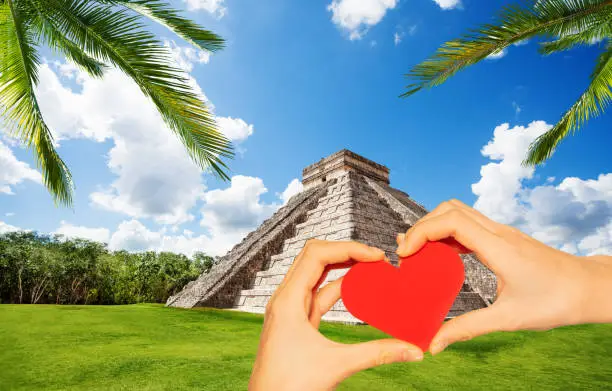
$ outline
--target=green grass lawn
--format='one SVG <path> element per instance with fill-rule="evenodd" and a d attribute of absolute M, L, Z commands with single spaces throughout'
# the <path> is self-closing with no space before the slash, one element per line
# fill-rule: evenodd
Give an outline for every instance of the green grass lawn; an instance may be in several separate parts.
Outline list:
<path fill-rule="evenodd" d="M 65 389 L 94 390 L 246 390 L 262 322 L 262 316 L 219 310 L 204 309 L 190 310 L 170 309 L 157 305 L 111 306 L 56 306 L 0 305 L 0 390 Z M 589 325 L 565 328 L 544 332 L 498 333 L 454 345 L 436 357 L 427 356 L 422 363 L 394 364 L 362 372 L 344 382 L 338 389 L 350 390 L 541 390 L 612 389 L 612 325 Z M 322 324 L 322 332 L 332 339 L 352 343 L 383 337 L 382 333 L 366 326 L 346 326 L 334 324 Z"/>

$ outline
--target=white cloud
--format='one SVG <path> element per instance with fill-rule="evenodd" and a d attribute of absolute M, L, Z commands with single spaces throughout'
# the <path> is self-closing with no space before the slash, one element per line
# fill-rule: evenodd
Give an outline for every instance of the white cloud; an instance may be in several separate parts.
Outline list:
<path fill-rule="evenodd" d="M 186 254 L 190 256 L 196 251 L 203 251 L 211 255 L 222 255 L 230 249 L 251 231 L 259 226 L 264 220 L 272 215 L 282 204 L 275 202 L 267 204 L 261 201 L 261 196 L 267 192 L 262 180 L 258 178 L 238 175 L 233 177 L 230 186 L 224 189 L 217 189 L 206 192 L 204 196 L 205 202 L 202 211 L 202 218 L 201 225 L 207 229 L 207 233 L 198 235 L 191 231 L 186 229 L 179 235 L 177 226 L 170 227 L 170 235 L 165 227 L 157 231 L 151 230 L 139 221 L 135 219 L 122 222 L 110 238 L 109 245 L 110 250 L 146 251 L 169 251 Z M 293 180 L 279 197 L 283 199 L 300 189 Z"/>
<path fill-rule="evenodd" d="M 328 5 L 327 9 L 332 12 L 332 21 L 338 26 L 348 32 L 350 40 L 361 39 L 367 32 L 370 27 L 379 23 L 385 15 L 388 10 L 395 8 L 398 0 L 334 0 Z"/>
<path fill-rule="evenodd" d="M 290 198 L 299 193 L 303 190 L 303 186 L 301 181 L 299 179 L 295 178 L 288 184 L 288 185 L 284 191 L 279 195 L 279 197 L 283 202 L 283 204 L 286 204 L 289 200 Z"/>
<path fill-rule="evenodd" d="M 117 177 L 112 183 L 90 194 L 90 199 L 94 205 L 135 218 L 151 218 L 161 224 L 179 224 L 195 219 L 190 211 L 201 199 L 205 190 L 201 169 L 190 159 L 184 147 L 172 131 L 168 129 L 156 109 L 133 82 L 121 72 L 115 69 L 108 70 L 103 79 L 92 79 L 84 75 L 77 76 L 81 89 L 76 92 L 63 85 L 57 75 L 46 63 L 40 69 L 40 87 L 38 92 L 45 117 L 59 139 L 86 138 L 100 141 L 111 139 L 114 143 L 108 154 L 108 167 Z M 221 117 L 221 130 L 228 133 L 228 137 L 241 141 L 253 133 L 253 126 L 238 118 Z M 194 78 L 188 76 L 194 88 L 202 98 L 206 99 Z M 186 54 L 191 60 L 195 54 Z M 189 53 L 180 48 L 182 55 Z"/>
<path fill-rule="evenodd" d="M 460 7 L 462 6 L 461 0 L 434 0 L 440 7 L 441 9 L 446 10 L 452 9 Z"/>
<path fill-rule="evenodd" d="M 479 182 L 472 185 L 472 192 L 478 196 L 474 207 L 498 222 L 513 225 L 537 239 L 568 252 L 589 255 L 598 253 L 612 254 L 612 173 L 599 175 L 597 179 L 583 179 L 571 177 L 563 179 L 559 185 L 552 184 L 554 178 L 534 187 L 527 187 L 524 182 L 533 177 L 535 171 L 534 167 L 524 167 L 521 163 L 526 155 L 530 143 L 552 126 L 542 121 L 534 121 L 526 127 L 518 126 L 510 128 L 508 124 L 503 124 L 495 128 L 493 138 L 481 151 L 483 155 L 496 162 L 489 162 L 481 168 L 481 178 Z"/>
<path fill-rule="evenodd" d="M 521 113 L 522 109 L 520 105 L 514 101 L 512 102 L 512 106 L 515 111 L 515 115 L 517 116 Z"/>
<path fill-rule="evenodd" d="M 484 59 L 491 60 L 498 60 L 504 57 L 507 53 L 507 49 L 503 49 L 500 51 L 498 51 L 489 55 Z"/>
<path fill-rule="evenodd" d="M 37 183 L 41 183 L 41 174 L 37 171 L 33 169 L 27 164 L 17 159 L 10 148 L 1 141 L 0 142 L 0 194 L 2 193 L 11 195 L 14 194 L 12 187 L 21 183 L 24 181 L 31 181 Z"/>
<path fill-rule="evenodd" d="M 87 239 L 98 242 L 105 243 L 109 242 L 110 235 L 110 231 L 105 228 L 92 228 L 81 226 L 76 226 L 69 223 L 65 221 L 60 221 L 60 227 L 55 231 L 53 233 L 58 235 L 62 235 L 67 238 L 78 238 Z"/>
<path fill-rule="evenodd" d="M 7 217 L 11 217 L 15 216 L 15 213 L 13 212 L 9 212 L 5 213 L 6 218 Z"/>
<path fill-rule="evenodd" d="M 474 206 L 495 220 L 505 224 L 512 223 L 524 213 L 518 201 L 514 196 L 521 190 L 521 181 L 533 177 L 534 168 L 522 166 L 522 162 L 531 142 L 538 136 L 549 130 L 551 126 L 542 121 L 534 121 L 526 127 L 517 126 L 511 129 L 507 123 L 497 126 L 494 131 L 493 139 L 481 149 L 481 154 L 496 162 L 491 162 L 481 167 L 480 173 L 481 177 L 480 181 L 472 186 L 473 193 L 479 197 Z"/>
<path fill-rule="evenodd" d="M 526 45 L 530 42 L 529 41 L 528 39 L 524 39 L 522 40 L 517 42 L 512 45 L 519 47 L 520 46 L 522 46 Z"/>
<path fill-rule="evenodd" d="M 395 32 L 394 35 L 394 43 L 396 46 L 400 44 L 405 34 L 402 32 Z"/>
<path fill-rule="evenodd" d="M 190 46 L 179 46 L 173 41 L 166 40 L 163 45 L 167 47 L 178 66 L 186 72 L 191 72 L 193 69 L 195 64 L 208 64 L 210 60 L 210 52 L 203 51 Z"/>
<path fill-rule="evenodd" d="M 219 18 L 223 17 L 227 11 L 225 4 L 225 0 L 182 0 L 186 3 L 188 11 L 195 11 L 202 10 L 210 13 L 214 15 Z"/>
<path fill-rule="evenodd" d="M 21 231 L 21 229 L 17 227 L 10 225 L 2 221 L 0 221 L 0 234 L 8 233 L 10 232 Z"/>
<path fill-rule="evenodd" d="M 394 42 L 395 46 L 399 45 L 403 40 L 406 35 L 412 36 L 416 33 L 417 29 L 417 25 L 412 25 L 408 26 L 407 31 L 401 26 L 398 25 L 396 28 L 396 32 L 394 34 Z"/>
<path fill-rule="evenodd" d="M 261 202 L 260 197 L 267 192 L 262 180 L 256 177 L 238 175 L 232 177 L 230 186 L 225 189 L 219 189 L 208 191 L 204 196 L 205 203 L 202 210 L 202 219 L 201 224 L 209 229 L 213 236 L 219 236 L 230 233 L 238 233 L 244 235 L 256 227 L 265 219 L 274 213 L 280 205 L 278 203 L 266 204 Z"/>
<path fill-rule="evenodd" d="M 216 119 L 220 131 L 228 138 L 232 141 L 237 142 L 243 141 L 247 138 L 252 135 L 254 131 L 254 127 L 252 124 L 248 124 L 243 120 L 239 118 L 225 117 L 217 117 Z"/>
<path fill-rule="evenodd" d="M 139 220 L 129 220 L 121 223 L 116 231 L 111 237 L 109 244 L 109 249 L 113 250 L 142 251 L 166 251 L 184 254 L 191 257 L 195 251 L 203 251 L 212 256 L 222 255 L 227 251 L 240 239 L 228 241 L 227 238 L 215 238 L 204 235 L 195 235 L 191 232 L 185 229 L 182 235 L 169 235 L 164 228 L 156 232 L 145 227 Z"/>

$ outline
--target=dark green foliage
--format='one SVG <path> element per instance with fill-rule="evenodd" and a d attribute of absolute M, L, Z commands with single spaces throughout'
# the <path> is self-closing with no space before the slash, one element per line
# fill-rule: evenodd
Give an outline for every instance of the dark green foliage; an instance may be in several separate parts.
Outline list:
<path fill-rule="evenodd" d="M 141 253 L 109 252 L 104 244 L 81 239 L 66 240 L 57 236 L 48 236 L 30 232 L 17 232 L 0 235 L 0 303 L 104 304 L 127 304 L 143 302 L 164 303 L 169 296 L 175 294 L 186 284 L 211 267 L 205 261 L 212 258 L 200 253 L 193 261 L 183 255 L 165 252 L 160 253 L 148 252 Z"/>

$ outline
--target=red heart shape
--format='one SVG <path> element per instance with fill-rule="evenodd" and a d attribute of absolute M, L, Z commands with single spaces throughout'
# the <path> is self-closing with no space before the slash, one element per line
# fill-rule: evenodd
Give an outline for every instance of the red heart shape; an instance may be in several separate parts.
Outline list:
<path fill-rule="evenodd" d="M 353 316 L 394 337 L 406 341 L 419 347 L 424 351 L 428 349 L 431 341 L 439 329 L 461 289 L 464 279 L 464 265 L 456 251 L 446 244 L 439 242 L 428 242 L 421 250 L 409 257 L 402 258 L 401 267 L 397 268 L 386 262 L 356 263 L 344 276 L 341 287 L 341 296 L 346 308 Z"/>

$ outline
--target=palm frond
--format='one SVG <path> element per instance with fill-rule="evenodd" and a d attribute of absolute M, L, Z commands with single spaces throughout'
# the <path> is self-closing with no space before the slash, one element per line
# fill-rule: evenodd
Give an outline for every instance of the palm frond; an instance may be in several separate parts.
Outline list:
<path fill-rule="evenodd" d="M 178 11 L 172 8 L 164 0 L 97 0 L 101 3 L 107 3 L 121 5 L 131 9 L 166 27 L 188 42 L 204 50 L 213 52 L 222 49 L 225 43 L 223 39 L 214 33 L 205 29 L 189 19 L 182 17 Z"/>
<path fill-rule="evenodd" d="M 503 9 L 500 15 L 498 24 L 486 24 L 460 38 L 445 43 L 433 56 L 410 70 L 406 77 L 416 81 L 406 86 L 407 91 L 401 96 L 408 96 L 424 88 L 430 88 L 441 84 L 454 74 L 466 67 L 482 60 L 492 54 L 497 53 L 512 44 L 537 35 L 542 35 L 548 37 L 556 37 L 565 36 L 586 30 L 592 25 L 609 21 L 612 10 L 612 0 L 548 0 L 535 2 L 531 7 L 511 5 Z"/>
<path fill-rule="evenodd" d="M 560 37 L 556 40 L 542 43 L 539 49 L 540 53 L 547 55 L 558 52 L 567 50 L 580 45 L 589 45 L 609 39 L 612 35 L 612 19 L 604 22 L 591 26 L 585 30 Z"/>
<path fill-rule="evenodd" d="M 14 0 L 6 0 L 0 7 L 0 40 L 0 50 L 4 53 L 0 65 L 0 106 L 2 110 L 0 116 L 6 120 L 9 130 L 19 137 L 28 147 L 34 145 L 34 154 L 37 165 L 43 172 L 43 182 L 53 196 L 56 203 L 71 205 L 72 201 L 73 186 L 70 173 L 65 164 L 55 150 L 51 133 L 44 121 L 37 102 L 33 86 L 37 83 L 37 69 L 39 62 L 33 37 L 25 17 Z"/>
<path fill-rule="evenodd" d="M 58 28 L 69 39 L 95 58 L 108 64 L 113 64 L 135 81 L 145 95 L 152 100 L 166 123 L 177 135 L 185 146 L 192 159 L 203 168 L 209 168 L 218 176 L 224 179 L 230 179 L 223 169 L 228 167 L 221 158 L 233 156 L 233 150 L 229 141 L 217 128 L 214 118 L 201 98 L 192 89 L 188 80 L 181 70 L 173 66 L 168 50 L 151 34 L 145 30 L 138 15 L 129 15 L 124 9 L 98 4 L 85 0 L 45 0 L 45 12 L 49 13 L 49 17 L 57 22 Z"/>
<path fill-rule="evenodd" d="M 574 133 L 579 130 L 584 123 L 591 117 L 596 117 L 609 105 L 612 98 L 612 45 L 608 44 L 607 50 L 600 55 L 595 68 L 591 76 L 591 82 L 589 86 L 585 91 L 569 110 L 563 115 L 561 119 L 553 128 L 536 139 L 530 146 L 526 160 L 524 162 L 525 165 L 534 165 L 539 164 L 548 159 L 553 153 L 559 142 L 563 140 L 570 132 Z"/>
<path fill-rule="evenodd" d="M 80 68 L 88 73 L 91 77 L 102 77 L 105 65 L 90 56 L 74 43 L 63 35 L 58 29 L 54 20 L 49 18 L 47 13 L 44 12 L 44 4 L 39 1 L 20 0 L 20 4 L 27 12 L 31 20 L 30 27 L 46 45 L 56 52 L 62 54 Z"/>

